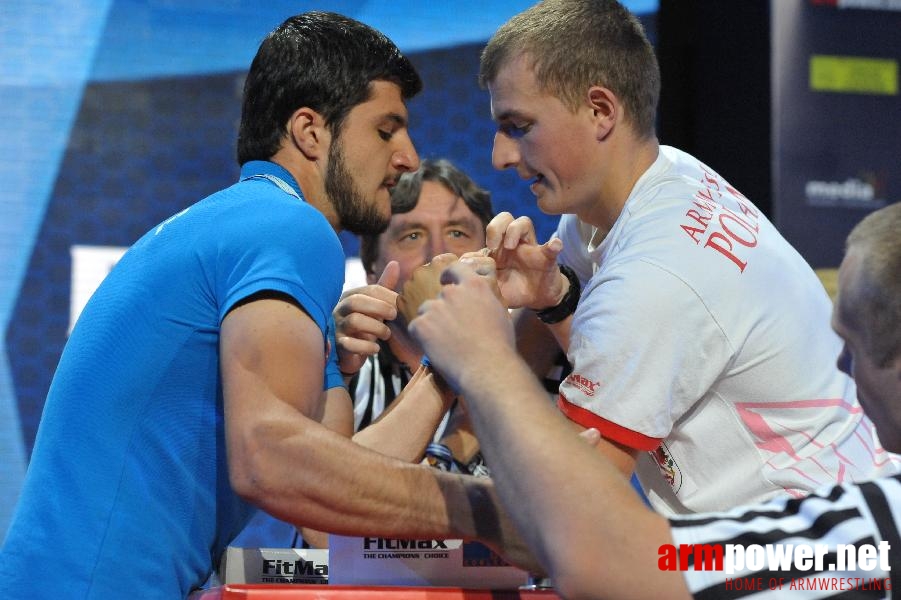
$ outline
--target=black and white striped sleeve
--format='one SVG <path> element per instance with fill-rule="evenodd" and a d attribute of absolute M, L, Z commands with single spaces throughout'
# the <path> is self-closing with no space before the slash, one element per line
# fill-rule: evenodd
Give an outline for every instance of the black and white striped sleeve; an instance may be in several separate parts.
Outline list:
<path fill-rule="evenodd" d="M 896 579 L 892 566 L 901 569 L 901 542 L 898 525 L 901 520 L 901 475 L 859 484 L 844 484 L 821 489 L 804 498 L 785 498 L 752 507 L 744 507 L 723 513 L 683 516 L 670 519 L 675 548 L 681 557 L 679 566 L 694 597 L 700 599 L 777 597 L 830 598 L 890 598 L 895 583 L 901 584 L 901 572 Z M 695 564 L 694 556 L 702 556 L 694 548 L 723 551 L 725 565 Z M 819 567 L 811 561 L 798 560 L 802 546 L 821 554 Z M 866 557 L 869 548 L 879 552 L 877 560 L 847 561 L 849 557 Z"/>

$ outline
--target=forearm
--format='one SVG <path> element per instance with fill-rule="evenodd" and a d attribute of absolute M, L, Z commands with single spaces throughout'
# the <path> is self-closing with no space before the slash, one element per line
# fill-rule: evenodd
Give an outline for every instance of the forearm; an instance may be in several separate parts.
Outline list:
<path fill-rule="evenodd" d="M 466 510 L 467 495 L 479 493 L 493 495 L 490 484 L 474 480 L 470 482 L 428 467 L 403 463 L 362 447 L 299 415 L 290 423 L 283 419 L 258 426 L 243 449 L 241 465 L 231 465 L 232 484 L 241 496 L 280 519 L 319 530 L 350 535 L 380 535 L 392 537 L 427 537 L 476 538 L 480 533 L 472 514 Z"/>
<path fill-rule="evenodd" d="M 422 457 L 426 446 L 432 439 L 453 397 L 449 390 L 438 381 L 436 376 L 430 369 L 420 367 L 398 397 L 376 422 L 356 433 L 352 438 L 355 442 L 380 453 L 410 462 L 418 462 Z"/>
<path fill-rule="evenodd" d="M 517 350 L 535 374 L 540 377 L 547 373 L 555 362 L 560 351 L 564 352 L 568 349 L 571 317 L 565 319 L 559 323 L 550 325 L 541 322 L 532 309 L 521 308 L 513 311 L 513 320 L 516 336 Z"/>
<path fill-rule="evenodd" d="M 556 341 L 558 345 L 564 352 L 568 351 L 570 340 L 571 324 L 574 317 L 571 315 L 559 323 L 547 325 L 548 329 Z"/>
<path fill-rule="evenodd" d="M 524 308 L 512 310 L 512 317 L 516 339 L 517 350 L 536 375 L 541 376 L 548 372 L 560 351 L 556 341 L 548 327 L 537 318 L 534 311 Z"/>
<path fill-rule="evenodd" d="M 349 535 L 380 535 L 388 537 L 454 537 L 468 539 L 478 536 L 480 532 L 467 499 L 478 494 L 494 495 L 489 482 L 473 478 L 467 480 L 424 466 L 408 464 L 369 450 L 316 421 L 332 421 L 321 403 L 347 396 L 343 388 L 333 388 L 323 397 L 323 338 L 318 326 L 292 303 L 278 300 L 259 300 L 238 306 L 224 319 L 220 337 L 220 349 L 228 475 L 235 493 L 274 516 L 299 526 Z"/>
<path fill-rule="evenodd" d="M 657 549 L 661 543 L 671 543 L 666 521 L 646 509 L 621 473 L 575 435 L 563 416 L 547 403 L 546 395 L 526 364 L 512 353 L 499 357 L 493 368 L 471 372 L 461 380 L 461 392 L 467 399 L 469 412 L 494 479 L 500 499 L 524 537 L 565 595 L 580 597 L 593 589 L 599 597 L 623 598 L 640 597 L 676 597 L 682 579 L 657 569 Z M 492 378 L 489 373 L 505 373 L 504 378 Z M 635 585 L 636 577 L 641 577 L 642 586 Z"/>
<path fill-rule="evenodd" d="M 475 458 L 479 451 L 479 443 L 466 418 L 460 418 L 449 424 L 448 431 L 441 440 L 441 443 L 449 448 L 455 460 L 466 465 Z"/>

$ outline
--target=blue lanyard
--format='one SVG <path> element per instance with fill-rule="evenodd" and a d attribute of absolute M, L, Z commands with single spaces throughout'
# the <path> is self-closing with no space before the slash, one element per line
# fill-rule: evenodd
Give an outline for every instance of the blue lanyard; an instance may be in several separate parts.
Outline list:
<path fill-rule="evenodd" d="M 274 175 L 268 174 L 258 174 L 244 178 L 244 180 L 257 179 L 266 179 L 270 181 L 280 188 L 280 189 L 299 200 L 303 200 L 296 190 L 282 179 Z"/>

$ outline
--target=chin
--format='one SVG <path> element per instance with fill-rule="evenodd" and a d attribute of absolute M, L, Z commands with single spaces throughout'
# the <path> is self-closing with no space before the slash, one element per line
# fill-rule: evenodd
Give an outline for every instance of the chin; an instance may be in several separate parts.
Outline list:
<path fill-rule="evenodd" d="M 553 198 L 542 195 L 537 198 L 537 207 L 544 213 L 550 215 L 561 215 L 567 212 L 564 207 L 563 209 L 559 202 L 555 202 Z"/>
<path fill-rule="evenodd" d="M 379 214 L 377 220 L 373 218 L 376 215 L 370 215 L 366 220 L 354 220 L 352 221 L 342 220 L 341 225 L 341 229 L 355 235 L 378 235 L 384 233 L 387 229 L 390 222 L 390 216 L 386 216 Z"/>

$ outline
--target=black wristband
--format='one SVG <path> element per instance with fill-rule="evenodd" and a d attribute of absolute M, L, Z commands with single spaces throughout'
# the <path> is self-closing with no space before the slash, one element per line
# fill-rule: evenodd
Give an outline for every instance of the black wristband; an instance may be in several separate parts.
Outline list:
<path fill-rule="evenodd" d="M 569 289 L 559 303 L 555 306 L 544 309 L 539 311 L 535 311 L 538 319 L 547 324 L 554 324 L 562 321 L 574 313 L 580 298 L 581 290 L 581 285 L 577 276 L 573 270 L 565 265 L 558 265 L 561 273 L 569 280 Z"/>

